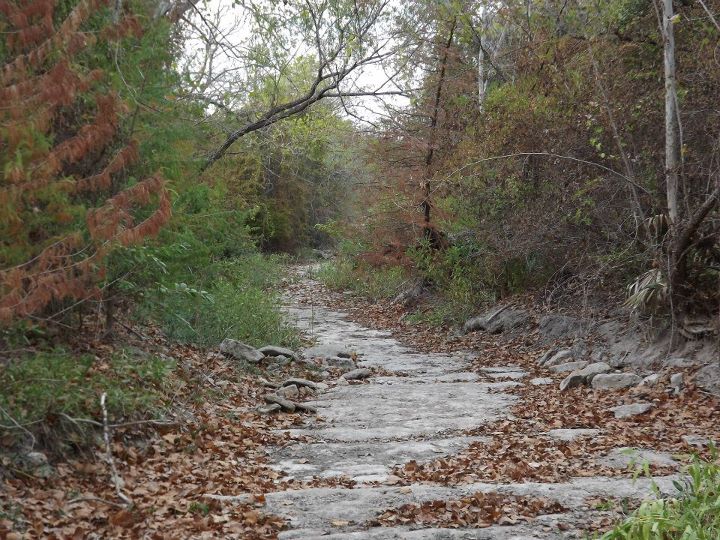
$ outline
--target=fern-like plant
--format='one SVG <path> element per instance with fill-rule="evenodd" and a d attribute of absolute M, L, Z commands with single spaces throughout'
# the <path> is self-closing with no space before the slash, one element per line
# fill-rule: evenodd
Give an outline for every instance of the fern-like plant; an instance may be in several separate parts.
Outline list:
<path fill-rule="evenodd" d="M 5 47 L 0 49 L 0 269 L 0 322 L 60 310 L 99 294 L 97 283 L 103 278 L 103 260 L 116 244 L 135 244 L 156 233 L 171 215 L 170 199 L 159 174 L 139 181 L 129 181 L 128 169 L 138 158 L 138 143 L 120 132 L 121 120 L 128 109 L 111 88 L 103 71 L 82 68 L 87 51 L 141 33 L 141 25 L 131 12 L 112 12 L 123 4 L 101 0 L 81 0 L 59 3 L 54 0 L 0 1 L 0 30 L 5 37 Z M 136 219 L 141 208 L 143 218 Z"/>

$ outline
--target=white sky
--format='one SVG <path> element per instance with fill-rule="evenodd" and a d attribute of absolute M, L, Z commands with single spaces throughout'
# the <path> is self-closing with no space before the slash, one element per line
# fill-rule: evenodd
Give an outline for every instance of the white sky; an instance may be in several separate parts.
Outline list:
<path fill-rule="evenodd" d="M 240 6 L 235 6 L 233 0 L 210 0 L 198 6 L 206 21 L 213 21 L 219 10 L 223 10 L 217 29 L 224 37 L 224 41 L 232 47 L 217 50 L 213 62 L 213 72 L 217 74 L 224 70 L 228 71 L 228 84 L 222 85 L 215 84 L 205 93 L 214 97 L 238 94 L 238 100 L 231 103 L 241 104 L 246 91 L 242 87 L 241 81 L 247 69 L 242 62 L 246 59 L 244 47 L 252 39 L 250 23 L 245 19 L 247 12 Z M 409 100 L 402 96 L 385 96 L 381 99 L 370 97 L 356 97 L 344 100 L 354 122 L 361 123 L 361 119 L 372 122 L 376 121 L 384 115 L 386 102 L 396 108 L 409 104 Z M 377 64 L 364 67 L 356 72 L 345 89 L 376 89 L 388 79 L 382 66 Z M 199 39 L 188 39 L 185 45 L 186 57 L 204 56 L 204 45 Z M 300 43 L 293 53 L 299 55 L 314 53 L 314 47 Z M 204 29 L 208 26 L 202 22 L 202 18 L 196 14 L 191 19 L 199 28 Z M 236 78 L 238 74 L 240 80 L 232 81 L 229 77 Z M 384 90 L 396 90 L 388 85 Z M 195 71 L 200 64 L 196 62 Z"/>

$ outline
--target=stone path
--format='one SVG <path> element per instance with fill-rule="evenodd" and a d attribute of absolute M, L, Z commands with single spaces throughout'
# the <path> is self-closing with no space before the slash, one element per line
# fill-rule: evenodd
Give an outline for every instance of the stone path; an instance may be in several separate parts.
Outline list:
<path fill-rule="evenodd" d="M 480 382 L 477 375 L 468 371 L 468 355 L 421 354 L 402 345 L 385 332 L 366 328 L 351 321 L 343 314 L 324 307 L 304 308 L 290 298 L 289 316 L 301 329 L 313 336 L 324 352 L 353 351 L 359 355 L 358 366 L 381 368 L 392 375 L 373 377 L 368 384 L 334 386 L 310 403 L 318 408 L 318 417 L 307 420 L 303 426 L 291 431 L 307 440 L 272 451 L 270 458 L 274 467 L 295 478 L 346 476 L 358 482 L 354 488 L 315 488 L 266 494 L 266 511 L 289 519 L 290 529 L 280 534 L 281 539 L 503 539 L 522 540 L 578 537 L 573 531 L 587 520 L 586 498 L 592 496 L 637 497 L 649 492 L 648 482 L 625 479 L 595 478 L 570 479 L 562 484 L 517 483 L 513 484 L 466 484 L 449 487 L 421 484 L 401 487 L 385 484 L 392 467 L 411 460 L 424 461 L 459 452 L 471 442 L 484 439 L 465 435 L 466 430 L 509 416 L 509 409 L 517 396 L 501 392 L 506 387 L 530 382 L 516 366 L 489 370 L 498 382 Z M 441 499 L 455 499 L 475 493 L 493 491 L 509 494 L 547 497 L 575 510 L 569 514 L 540 516 L 528 524 L 463 530 L 451 529 L 368 528 L 368 523 L 385 510 L 405 504 Z M 661 489 L 670 491 L 672 478 L 658 479 Z"/>

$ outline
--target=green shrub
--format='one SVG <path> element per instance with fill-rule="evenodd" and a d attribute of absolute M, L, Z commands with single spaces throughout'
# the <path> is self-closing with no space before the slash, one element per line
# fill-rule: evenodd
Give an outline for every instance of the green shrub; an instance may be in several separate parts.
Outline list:
<path fill-rule="evenodd" d="M 177 341 L 208 347 L 217 346 L 226 336 L 259 346 L 271 343 L 292 346 L 298 343 L 296 333 L 284 322 L 280 312 L 279 296 L 274 289 L 281 276 L 281 258 L 259 255 L 250 225 L 257 211 L 226 209 L 225 188 L 221 185 L 212 186 L 198 185 L 180 194 L 174 202 L 176 218 L 171 227 L 163 232 L 155 244 L 123 249 L 114 254 L 112 266 L 114 273 L 109 280 L 119 292 L 135 300 L 134 312 L 142 319 L 155 320 L 161 324 L 168 337 Z"/>
<path fill-rule="evenodd" d="M 292 346 L 298 345 L 297 333 L 285 321 L 279 308 L 280 299 L 273 287 L 278 281 L 280 269 L 277 259 L 255 255 L 225 261 L 207 269 L 207 277 L 192 284 L 178 283 L 172 288 L 163 288 L 151 304 L 154 317 L 160 321 L 169 338 L 182 342 L 188 342 L 210 347 L 216 346 L 225 338 L 238 339 L 254 346 L 273 344 Z"/>
<path fill-rule="evenodd" d="M 45 442 L 52 442 L 60 431 L 74 439 L 92 425 L 72 419 L 103 420 L 99 401 L 102 393 L 107 393 L 107 409 L 111 422 L 160 415 L 163 404 L 169 374 L 175 367 L 173 363 L 153 356 L 134 356 L 128 352 L 116 353 L 107 360 L 99 360 L 90 355 L 75 355 L 60 349 L 19 358 L 0 368 L 0 425 L 15 438 L 29 437 L 28 432 Z"/>
<path fill-rule="evenodd" d="M 676 482 L 675 486 L 679 492 L 678 497 L 662 499 L 656 487 L 657 499 L 644 502 L 626 521 L 601 537 L 601 540 L 717 540 L 720 536 L 720 466 L 717 461 L 717 453 L 713 448 L 711 461 L 705 461 L 696 457 L 687 470 L 687 477 L 684 483 Z"/>
<path fill-rule="evenodd" d="M 341 257 L 333 261 L 322 265 L 317 274 L 317 278 L 331 289 L 352 291 L 371 300 L 385 299 L 394 297 L 401 291 L 403 284 L 407 282 L 407 277 L 402 267 L 392 267 L 376 268 L 360 263 L 356 263 L 344 257 Z"/>

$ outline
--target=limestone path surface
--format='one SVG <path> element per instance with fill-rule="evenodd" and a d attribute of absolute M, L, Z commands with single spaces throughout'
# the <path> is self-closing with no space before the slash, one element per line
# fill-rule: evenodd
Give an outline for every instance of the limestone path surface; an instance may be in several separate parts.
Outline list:
<path fill-rule="evenodd" d="M 650 492 L 649 481 L 618 478 L 571 478 L 565 483 L 482 483 L 445 486 L 418 484 L 399 487 L 387 481 L 393 467 L 414 460 L 422 462 L 457 453 L 474 441 L 484 439 L 465 434 L 469 430 L 508 416 L 514 400 L 523 398 L 502 391 L 512 385 L 523 384 L 524 373 L 516 366 L 507 366 L 510 382 L 481 382 L 478 376 L 468 370 L 470 354 L 447 355 L 418 353 L 393 339 L 389 333 L 364 327 L 350 320 L 347 315 L 323 306 L 303 306 L 291 293 L 287 298 L 287 314 L 292 321 L 317 343 L 310 354 L 334 356 L 341 352 L 356 352 L 358 367 L 381 368 L 386 375 L 372 377 L 369 383 L 333 386 L 309 403 L 317 407 L 318 415 L 291 432 L 303 441 L 270 452 L 272 466 L 293 478 L 346 476 L 356 481 L 354 488 L 334 487 L 281 491 L 266 495 L 266 511 L 287 519 L 291 527 L 280 534 L 280 539 L 482 539 L 519 540 L 586 537 L 578 531 L 593 510 L 585 502 L 588 497 L 640 497 Z M 410 503 L 461 498 L 479 492 L 550 498 L 573 510 L 565 514 L 541 515 L 526 523 L 475 529 L 422 529 L 417 526 L 379 527 L 369 525 L 383 511 Z M 672 477 L 656 480 L 662 490 L 671 490 Z"/>

